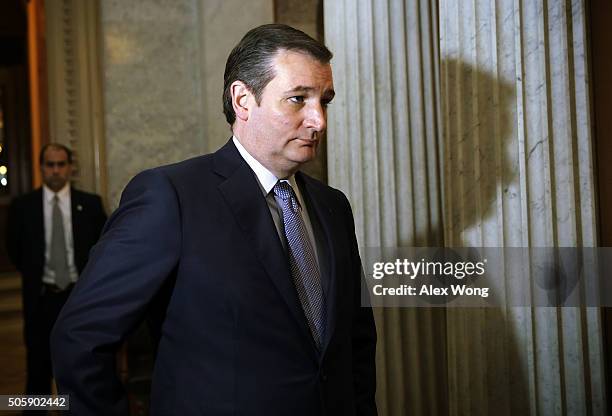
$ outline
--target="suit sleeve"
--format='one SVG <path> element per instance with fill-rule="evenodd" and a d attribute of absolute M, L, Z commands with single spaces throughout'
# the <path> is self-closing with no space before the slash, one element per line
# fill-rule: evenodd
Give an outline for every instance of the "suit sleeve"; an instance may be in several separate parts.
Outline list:
<path fill-rule="evenodd" d="M 362 306 L 362 291 L 365 287 L 364 275 L 355 232 L 354 220 L 350 204 L 346 197 L 342 194 L 346 207 L 348 220 L 347 225 L 351 246 L 351 263 L 353 267 L 352 274 L 355 278 L 356 284 L 353 301 L 352 340 L 352 349 L 354 392 L 356 400 L 356 416 L 377 416 L 377 409 L 375 401 L 376 383 L 376 371 L 375 360 L 377 336 L 375 324 L 372 311 L 366 291 L 365 297 L 368 301 L 367 306 Z"/>
<path fill-rule="evenodd" d="M 51 345 L 54 373 L 60 393 L 70 395 L 71 413 L 81 415 L 128 415 L 128 405 L 126 395 L 116 373 L 116 352 L 125 338 L 143 319 L 147 305 L 177 265 L 180 251 L 181 229 L 178 199 L 174 189 L 169 180 L 161 170 L 153 170 L 140 173 L 126 187 L 119 206 L 105 226 L 101 239 L 92 250 L 89 261 L 58 318 L 51 337 Z"/>

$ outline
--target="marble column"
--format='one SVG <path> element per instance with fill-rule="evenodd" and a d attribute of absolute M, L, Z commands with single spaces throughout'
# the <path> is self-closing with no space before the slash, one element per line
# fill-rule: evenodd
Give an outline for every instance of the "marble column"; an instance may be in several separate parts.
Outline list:
<path fill-rule="evenodd" d="M 441 246 L 443 230 L 439 143 L 438 77 L 437 22 L 436 7 L 429 1 L 410 1 L 394 0 L 360 1 L 328 1 L 324 2 L 325 40 L 334 54 L 332 63 L 336 96 L 329 110 L 328 131 L 328 173 L 330 185 L 343 190 L 350 199 L 355 217 L 360 247 L 401 246 Z M 377 399 L 380 415 L 447 415 L 445 347 L 446 319 L 443 309 L 408 309 L 388 308 L 375 310 L 379 342 L 377 352 L 378 386 Z"/>
<path fill-rule="evenodd" d="M 431 1 L 407 0 L 325 2 L 326 40 L 335 55 L 333 62 L 337 98 L 330 110 L 328 160 L 330 184 L 344 190 L 352 201 L 361 247 L 426 245 L 515 247 L 595 246 L 596 238 L 594 195 L 584 1 L 556 2 L 517 0 L 440 0 L 436 7 Z M 375 311 L 381 341 L 378 349 L 379 407 L 382 415 L 428 414 L 573 415 L 605 415 L 605 406 L 599 310 L 590 308 L 527 308 L 507 307 L 478 310 L 445 309 L 442 315 L 428 310 L 384 309 Z"/>
<path fill-rule="evenodd" d="M 587 60 L 586 13 L 584 1 L 471 0 L 458 3 L 451 0 L 441 0 L 439 5 L 441 85 L 445 224 L 445 244 L 451 246 L 529 247 L 587 247 L 596 245 L 596 220 Z M 604 415 L 605 411 L 600 319 L 599 310 L 592 308 L 508 308 L 473 310 L 447 309 L 450 414 L 513 414 Z M 509 289 L 515 283 L 507 279 L 506 285 Z"/>

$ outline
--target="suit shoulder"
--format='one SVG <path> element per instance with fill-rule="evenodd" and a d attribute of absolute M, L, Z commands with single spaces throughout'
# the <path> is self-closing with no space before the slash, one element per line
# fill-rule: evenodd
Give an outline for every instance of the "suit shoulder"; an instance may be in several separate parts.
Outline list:
<path fill-rule="evenodd" d="M 71 197 L 74 203 L 78 204 L 82 204 L 86 206 L 97 210 L 103 212 L 104 210 L 103 206 L 104 206 L 101 196 L 97 194 L 83 191 L 77 189 L 71 188 Z"/>
<path fill-rule="evenodd" d="M 154 168 L 151 171 L 162 173 L 171 178 L 176 179 L 184 177 L 188 177 L 192 179 L 195 172 L 201 172 L 210 170 L 211 166 L 211 154 L 207 154 L 187 159 L 183 161 Z"/>
<path fill-rule="evenodd" d="M 191 158 L 178 162 L 158 167 L 159 169 L 171 172 L 178 172 L 186 170 L 199 169 L 210 165 L 211 159 L 212 154 L 205 154 L 207 155 L 202 155 Z"/>
<path fill-rule="evenodd" d="M 196 184 L 203 179 L 203 173 L 210 169 L 210 155 L 203 155 L 172 164 L 164 165 L 144 170 L 135 175 L 129 182 L 124 189 L 124 193 L 129 190 L 140 192 L 142 190 L 150 188 L 159 191 L 163 189 L 168 190 L 173 189 L 175 193 L 179 189 L 192 183 Z"/>
<path fill-rule="evenodd" d="M 98 194 L 80 190 L 73 187 L 71 190 L 71 193 L 78 198 L 86 199 L 91 200 L 101 200 L 101 198 Z"/>

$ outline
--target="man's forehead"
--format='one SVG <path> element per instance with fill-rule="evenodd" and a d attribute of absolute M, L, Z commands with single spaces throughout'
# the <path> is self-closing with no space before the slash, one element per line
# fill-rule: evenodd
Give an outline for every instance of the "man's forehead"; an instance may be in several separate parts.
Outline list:
<path fill-rule="evenodd" d="M 46 160 L 51 159 L 67 159 L 68 156 L 65 150 L 61 149 L 49 148 L 45 151 L 44 156 L 45 161 Z"/>
<path fill-rule="evenodd" d="M 333 79 L 331 67 L 329 63 L 319 61 L 318 59 L 302 52 L 286 51 L 280 51 L 275 57 L 273 61 L 273 66 L 275 73 L 275 79 L 284 83 L 286 90 L 297 90 L 320 89 L 333 90 Z"/>
<path fill-rule="evenodd" d="M 323 62 L 315 57 L 304 52 L 297 51 L 279 50 L 272 60 L 272 66 L 279 68 L 289 68 L 295 71 L 317 68 L 316 69 L 329 72 L 331 76 L 331 64 L 328 62 Z"/>

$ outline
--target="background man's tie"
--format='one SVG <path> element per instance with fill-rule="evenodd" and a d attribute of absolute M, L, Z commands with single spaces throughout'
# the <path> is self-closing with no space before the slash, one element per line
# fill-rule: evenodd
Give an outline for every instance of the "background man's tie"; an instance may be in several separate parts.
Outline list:
<path fill-rule="evenodd" d="M 288 246 L 291 273 L 311 331 L 318 347 L 320 348 L 324 337 L 326 314 L 325 302 L 321 284 L 320 272 L 317 263 L 313 247 L 309 238 L 301 212 L 301 208 L 291 185 L 287 182 L 278 181 L 273 190 L 276 196 L 282 200 L 281 207 L 283 215 L 284 228 Z"/>
<path fill-rule="evenodd" d="M 56 194 L 53 199 L 52 218 L 52 223 L 51 246 L 49 264 L 50 268 L 54 271 L 55 277 L 55 283 L 60 289 L 64 290 L 71 283 L 68 269 L 65 236 L 63 218 L 59 205 L 59 199 Z"/>

